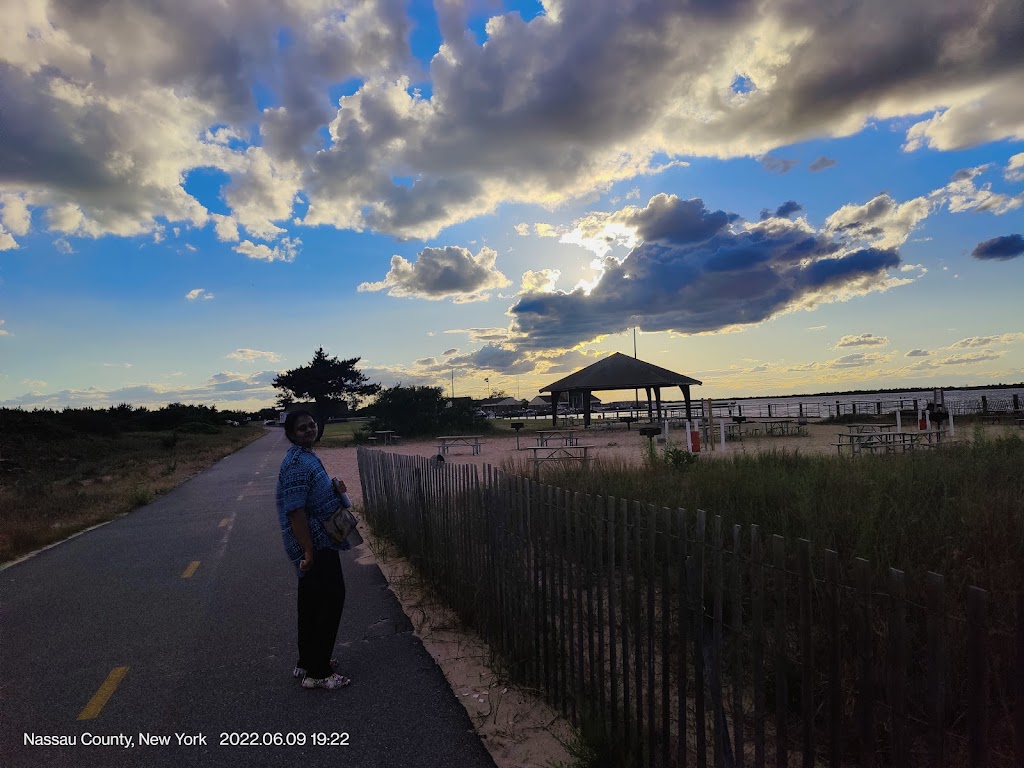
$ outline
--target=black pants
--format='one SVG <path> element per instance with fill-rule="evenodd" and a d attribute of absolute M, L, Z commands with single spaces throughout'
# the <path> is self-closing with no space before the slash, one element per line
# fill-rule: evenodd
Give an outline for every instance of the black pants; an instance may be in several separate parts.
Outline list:
<path fill-rule="evenodd" d="M 312 568 L 300 577 L 298 589 L 298 635 L 299 665 L 305 669 L 311 678 L 326 678 L 332 674 L 330 663 L 344 606 L 346 590 L 339 552 L 331 549 L 316 550 Z"/>

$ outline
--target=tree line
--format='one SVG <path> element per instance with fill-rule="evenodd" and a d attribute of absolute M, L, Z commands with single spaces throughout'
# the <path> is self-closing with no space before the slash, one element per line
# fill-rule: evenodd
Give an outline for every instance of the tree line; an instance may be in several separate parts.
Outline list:
<path fill-rule="evenodd" d="M 23 409 L 0 408 L 0 433 L 9 434 L 37 433 L 54 438 L 64 431 L 88 434 L 109 435 L 135 431 L 160 431 L 187 428 L 191 425 L 222 426 L 226 424 L 278 418 L 280 410 L 300 404 L 313 413 L 320 426 L 321 437 L 327 419 L 355 415 L 369 416 L 372 429 L 391 429 L 409 437 L 449 430 L 486 429 L 486 421 L 476 416 L 476 408 L 469 399 L 449 400 L 441 387 L 416 386 L 383 388 L 369 379 L 357 366 L 361 358 L 340 359 L 329 355 L 320 346 L 309 363 L 277 375 L 272 385 L 282 393 L 277 397 L 277 408 L 265 408 L 257 411 L 219 410 L 216 406 L 174 403 L 155 409 L 124 403 L 106 408 Z"/>

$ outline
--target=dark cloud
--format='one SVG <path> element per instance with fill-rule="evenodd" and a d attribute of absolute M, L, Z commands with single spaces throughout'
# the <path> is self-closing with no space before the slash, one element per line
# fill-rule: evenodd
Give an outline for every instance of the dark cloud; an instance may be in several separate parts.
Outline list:
<path fill-rule="evenodd" d="M 781 175 L 788 173 L 791 169 L 799 165 L 800 161 L 798 160 L 782 158 L 768 155 L 762 158 L 761 163 L 766 170 Z"/>
<path fill-rule="evenodd" d="M 739 217 L 721 211 L 709 212 L 701 199 L 682 200 L 676 196 L 662 193 L 653 197 L 645 208 L 636 210 L 633 214 L 623 217 L 623 223 L 636 228 L 638 237 L 646 241 L 659 241 L 676 244 L 704 242 Z"/>
<path fill-rule="evenodd" d="M 931 351 L 920 349 L 912 349 L 906 353 L 905 357 L 927 357 L 931 355 Z"/>
<path fill-rule="evenodd" d="M 795 201 L 790 200 L 781 205 L 773 213 L 768 209 L 763 209 L 760 216 L 761 220 L 773 217 L 783 218 L 787 218 L 794 213 L 801 211 L 803 207 Z"/>
<path fill-rule="evenodd" d="M 1010 260 L 1024 255 L 1024 237 L 1019 233 L 1006 236 L 1001 236 L 983 242 L 977 245 L 971 253 L 974 258 L 980 260 Z"/>
<path fill-rule="evenodd" d="M 642 330 L 695 333 L 760 322 L 782 311 L 877 289 L 887 283 L 889 271 L 901 264 L 895 250 L 864 248 L 845 253 L 832 237 L 808 231 L 805 225 L 779 218 L 756 224 L 719 230 L 709 223 L 715 234 L 706 241 L 675 243 L 668 232 L 658 242 L 646 242 L 633 250 L 624 261 L 606 260 L 604 272 L 589 294 L 580 289 L 567 293 L 524 293 L 510 311 L 513 331 L 522 335 L 521 344 L 528 348 L 566 348 L 639 325 Z M 684 218 L 681 225 L 687 233 L 695 229 L 694 222 Z M 705 210 L 704 217 L 716 217 Z"/>
<path fill-rule="evenodd" d="M 479 349 L 465 354 L 454 356 L 445 361 L 443 367 L 451 367 L 493 371 L 510 374 L 519 374 L 531 372 L 536 369 L 536 363 L 521 350 L 496 344 L 486 344 Z"/>
<path fill-rule="evenodd" d="M 824 156 L 820 156 L 808 165 L 808 170 L 812 172 L 818 172 L 834 166 L 838 163 L 836 160 Z"/>

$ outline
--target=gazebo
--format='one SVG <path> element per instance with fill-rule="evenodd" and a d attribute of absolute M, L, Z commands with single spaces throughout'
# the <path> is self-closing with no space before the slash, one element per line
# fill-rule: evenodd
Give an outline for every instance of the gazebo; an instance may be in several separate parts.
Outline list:
<path fill-rule="evenodd" d="M 591 391 L 641 389 L 646 391 L 648 402 L 648 419 L 654 419 L 651 398 L 653 389 L 659 421 L 662 413 L 661 392 L 662 387 L 679 387 L 684 396 L 687 418 L 691 416 L 691 398 L 690 387 L 703 382 L 620 353 L 614 354 L 538 390 L 551 393 L 552 424 L 557 426 L 557 415 L 558 403 L 563 393 L 581 393 L 584 406 L 584 425 L 589 426 L 591 421 L 590 396 Z"/>

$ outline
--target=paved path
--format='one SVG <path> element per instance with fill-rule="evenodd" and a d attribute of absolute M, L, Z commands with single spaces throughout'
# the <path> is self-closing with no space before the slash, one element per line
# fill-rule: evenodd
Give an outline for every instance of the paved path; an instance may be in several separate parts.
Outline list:
<path fill-rule="evenodd" d="M 274 502 L 277 469 L 288 443 L 277 429 L 147 506 L 0 572 L 0 766 L 281 766 L 495 766 L 441 672 L 417 638 L 377 566 L 357 565 L 353 553 L 342 553 L 348 595 L 335 656 L 354 684 L 340 691 L 303 690 L 293 678 L 296 579 L 282 549 Z M 29 746 L 25 736 L 76 739 L 74 746 Z M 171 738 L 167 745 L 140 745 L 140 734 Z M 179 744 L 178 734 L 200 737 L 195 745 Z M 82 743 L 131 740 L 130 747 Z M 274 740 L 306 741 L 304 745 L 263 745 Z M 92 701 L 95 718 L 79 719 Z M 104 704 L 97 693 L 112 690 Z"/>

